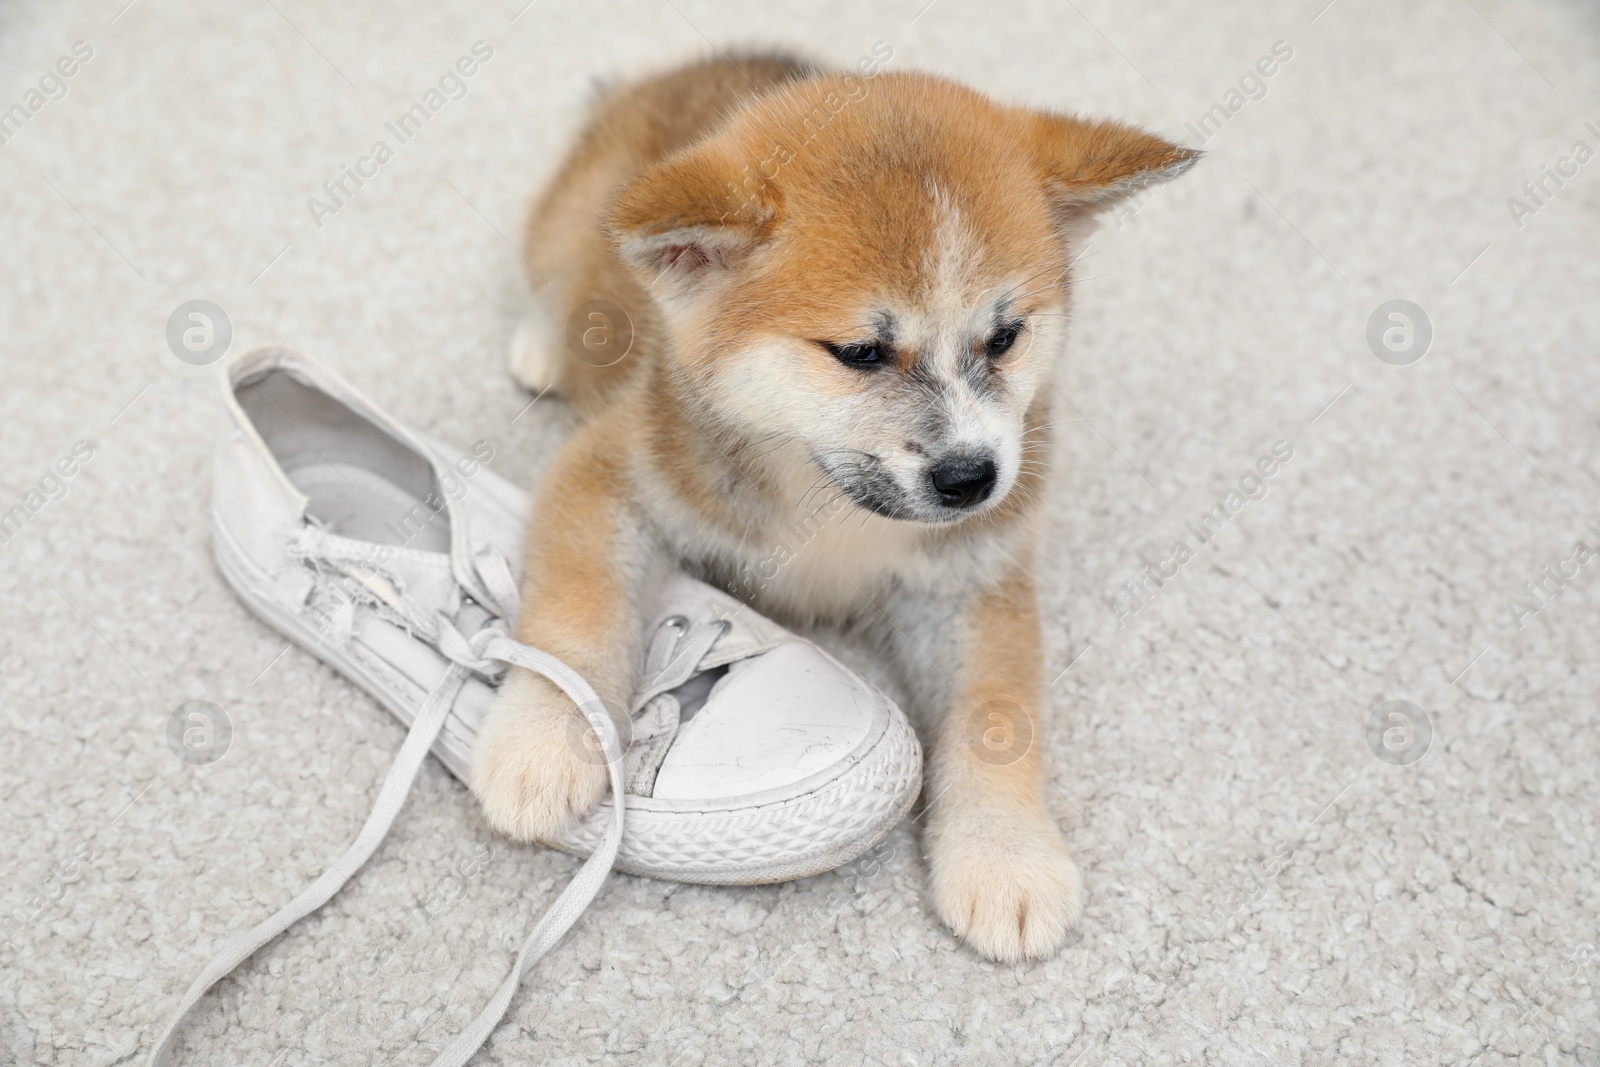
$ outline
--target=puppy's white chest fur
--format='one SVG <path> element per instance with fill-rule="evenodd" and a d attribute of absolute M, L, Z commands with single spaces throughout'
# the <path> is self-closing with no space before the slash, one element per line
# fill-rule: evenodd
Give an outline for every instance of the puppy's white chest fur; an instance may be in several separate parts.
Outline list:
<path fill-rule="evenodd" d="M 750 597 L 760 603 L 780 605 L 789 611 L 820 618 L 839 617 L 860 609 L 864 598 L 875 599 L 874 592 L 893 579 L 910 577 L 922 560 L 923 549 L 916 531 L 846 504 L 842 498 L 813 509 L 798 508 L 773 531 L 773 544 L 758 556 L 744 559 L 743 571 L 751 583 Z"/>

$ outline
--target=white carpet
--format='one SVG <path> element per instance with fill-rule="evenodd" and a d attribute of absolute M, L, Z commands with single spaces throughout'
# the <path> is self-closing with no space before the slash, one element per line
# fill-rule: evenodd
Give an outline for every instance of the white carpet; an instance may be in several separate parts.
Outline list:
<path fill-rule="evenodd" d="M 928 908 L 914 825 L 897 829 L 876 858 L 799 884 L 728 891 L 615 876 L 575 931 L 533 974 L 477 1063 L 1587 1064 L 1600 1063 L 1595 987 L 1600 561 L 1564 563 L 1578 540 L 1600 549 L 1600 162 L 1573 162 L 1575 141 L 1600 151 L 1600 14 L 1591 3 L 1305 1 L 1254 10 L 1198 2 L 1136 12 L 1111 0 L 758 5 L 680 0 L 591 8 L 539 0 L 381 7 L 286 0 L 97 2 L 0 6 L 0 108 L 21 103 L 0 156 L 0 512 L 22 503 L 25 522 L 0 547 L 0 1063 L 68 1065 L 138 1063 L 211 948 L 287 900 L 354 836 L 403 733 L 384 711 L 245 613 L 213 570 L 207 516 L 217 368 L 181 364 L 163 339 L 168 315 L 194 297 L 225 307 L 237 350 L 270 339 L 330 362 L 402 417 L 455 442 L 492 441 L 499 472 L 531 485 L 571 423 L 558 403 L 526 407 L 501 358 L 524 298 L 516 239 L 527 202 L 572 133 L 592 80 L 706 53 L 709 43 L 783 43 L 843 64 L 888 41 L 894 68 L 931 68 L 1015 101 L 1133 119 L 1181 138 L 1218 102 L 1228 114 L 1200 166 L 1102 234 L 1082 268 L 1044 578 L 1053 705 L 1050 804 L 1085 870 L 1084 926 L 1055 960 L 1016 968 L 981 962 L 940 927 Z M 490 995 L 526 926 L 576 868 L 573 858 L 492 840 L 463 789 L 431 760 L 392 838 L 346 892 L 218 987 L 180 1047 L 182 1064 L 424 1064 Z M 1280 440 L 1294 451 L 1211 544 L 1119 621 L 1108 602 L 1144 574 Z M 190 698 L 222 705 L 235 733 L 220 763 L 188 767 L 165 744 L 168 716 Z M 1392 298 L 1424 307 L 1434 336 L 1422 361 L 1394 367 L 1368 350 L 1367 318 Z M 1394 698 L 1425 708 L 1432 746 L 1409 766 L 1380 761 L 1365 734 L 1372 708 Z M 384 131 L 480 39 L 494 54 L 407 144 Z M 395 155 L 319 228 L 306 203 L 382 137 Z M 1549 564 L 1579 573 L 1533 615 L 1507 606 Z M 1227 93 L 1280 40 L 1293 54 L 1270 77 Z M 58 82 L 47 77 L 80 39 L 93 54 Z M 1521 188 L 1548 167 L 1568 174 L 1533 201 Z M 450 876 L 488 844 L 493 858 L 463 881 Z"/>

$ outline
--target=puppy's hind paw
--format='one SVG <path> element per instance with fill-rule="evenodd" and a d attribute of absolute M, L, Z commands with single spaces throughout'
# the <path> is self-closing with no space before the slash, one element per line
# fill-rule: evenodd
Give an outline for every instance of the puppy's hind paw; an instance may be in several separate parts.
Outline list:
<path fill-rule="evenodd" d="M 558 383 L 563 354 L 558 345 L 557 337 L 544 310 L 540 309 L 527 316 L 519 323 L 511 341 L 508 353 L 508 364 L 511 375 L 525 389 L 537 394 L 553 387 Z"/>

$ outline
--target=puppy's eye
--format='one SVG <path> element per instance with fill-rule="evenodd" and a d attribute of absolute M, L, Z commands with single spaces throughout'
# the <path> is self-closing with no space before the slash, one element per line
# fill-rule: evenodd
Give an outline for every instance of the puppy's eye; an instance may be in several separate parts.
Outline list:
<path fill-rule="evenodd" d="M 873 366 L 885 362 L 886 356 L 884 349 L 878 342 L 839 344 L 822 342 L 823 346 L 839 361 L 851 366 L 864 367 Z"/>
<path fill-rule="evenodd" d="M 996 358 L 1002 355 L 1012 348 L 1025 326 L 1023 320 L 1018 320 L 1000 327 L 985 341 L 985 354 L 990 358 Z"/>

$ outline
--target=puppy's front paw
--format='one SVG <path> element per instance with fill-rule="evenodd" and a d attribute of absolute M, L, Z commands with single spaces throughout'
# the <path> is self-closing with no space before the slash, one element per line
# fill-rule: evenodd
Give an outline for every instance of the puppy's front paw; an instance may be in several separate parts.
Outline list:
<path fill-rule="evenodd" d="M 1047 823 L 1023 829 L 983 824 L 989 820 L 977 819 L 939 827 L 929 841 L 932 895 L 937 912 L 953 931 L 984 956 L 1007 963 L 1052 955 L 1079 919 L 1082 907 L 1080 875 L 1056 829 Z"/>
<path fill-rule="evenodd" d="M 609 778 L 603 757 L 582 743 L 588 729 L 578 710 L 548 681 L 525 670 L 513 669 L 505 678 L 474 749 L 471 789 L 480 801 L 487 821 L 496 829 L 519 841 L 546 837 L 593 809 L 605 794 Z"/>

